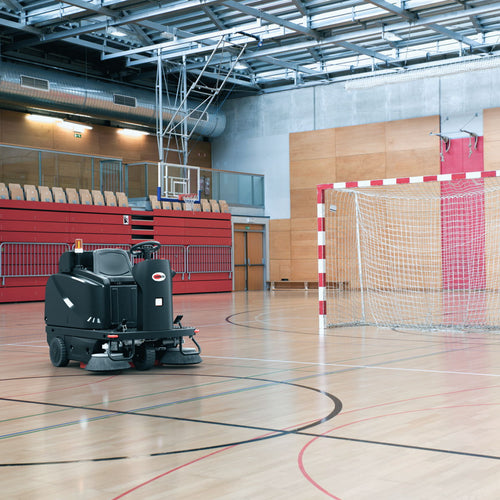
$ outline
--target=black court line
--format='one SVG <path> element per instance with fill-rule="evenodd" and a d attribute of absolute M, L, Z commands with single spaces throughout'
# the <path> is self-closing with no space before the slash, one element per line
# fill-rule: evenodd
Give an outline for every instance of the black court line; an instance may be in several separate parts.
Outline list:
<path fill-rule="evenodd" d="M 322 435 L 321 437 L 336 440 L 355 442 L 366 444 L 370 444 L 394 447 L 415 450 L 450 454 L 468 457 L 489 459 L 496 460 L 500 460 L 500 456 L 476 453 L 445 449 L 426 447 L 396 443 L 387 442 L 364 439 L 326 435 Z"/>
<path fill-rule="evenodd" d="M 83 406 L 4 398 L 0 399 L 5 401 L 39 405 L 52 406 L 61 408 L 85 410 L 114 415 L 120 415 L 137 416 L 224 426 L 264 432 L 270 434 L 260 437 L 202 447 L 147 454 L 143 457 L 153 457 L 182 454 L 191 452 L 210 451 L 218 449 L 263 441 L 289 435 L 296 435 L 317 438 L 399 448 L 437 453 L 442 453 L 468 457 L 495 460 L 500 460 L 500 456 L 429 447 L 357 438 L 336 436 L 327 434 L 318 434 L 304 431 L 331 420 L 341 412 L 342 402 L 334 395 L 312 387 L 283 381 L 276 381 L 259 378 L 216 375 L 203 375 L 207 377 L 260 381 L 293 386 L 310 390 L 326 396 L 334 402 L 334 408 L 327 416 L 292 430 L 287 430 L 222 422 L 168 416 L 139 412 L 104 409 Z M 72 460 L 16 463 L 0 463 L 0 467 L 16 467 L 46 465 L 56 465 L 93 462 L 101 462 L 123 460 L 138 457 L 122 456 Z"/>
<path fill-rule="evenodd" d="M 121 411 L 113 411 L 112 414 L 123 414 L 193 422 L 197 422 L 263 431 L 272 434 L 255 438 L 202 447 L 163 452 L 159 452 L 143 455 L 145 457 L 156 457 L 183 454 L 192 452 L 211 451 L 218 449 L 259 442 L 288 435 L 295 435 L 329 440 L 353 442 L 357 443 L 393 447 L 403 449 L 423 451 L 435 453 L 441 453 L 467 457 L 494 460 L 500 460 L 500 456 L 454 450 L 413 445 L 348 437 L 334 436 L 326 434 L 318 434 L 304 431 L 309 428 L 316 426 L 331 419 L 341 411 L 341 402 L 335 396 L 329 395 L 339 402 L 340 406 L 336 408 L 325 418 L 292 430 L 277 429 L 237 424 L 172 417 Z M 0 467 L 19 467 L 45 465 L 56 465 L 125 460 L 138 457 L 122 456 L 108 457 L 86 459 L 53 461 L 37 462 L 11 463 L 0 464 Z M 50 404 L 54 406 L 85 409 L 104 412 L 110 410 L 102 410 L 91 408 L 66 405 Z M 37 404 L 48 404 L 28 401 L 12 400 L 6 400 Z M 7 398 L 0 398 L 2 400 Z"/>
<path fill-rule="evenodd" d="M 167 416 L 134 411 L 125 411 L 90 407 L 78 405 L 74 405 L 17 399 L 13 398 L 0 398 L 0 401 L 12 402 L 69 409 L 82 410 L 92 412 L 103 413 L 107 416 L 121 415 L 153 418 L 221 426 L 266 432 L 266 436 L 239 441 L 214 445 L 207 447 L 155 453 L 145 456 L 157 456 L 186 453 L 193 451 L 211 450 L 270 439 L 289 434 L 299 433 L 303 431 L 329 421 L 339 414 L 342 409 L 342 402 L 335 396 L 319 389 L 303 385 L 280 381 L 275 381 L 268 379 L 245 377 L 228 377 L 220 375 L 219 378 L 226 378 L 259 381 L 274 384 L 281 384 L 313 391 L 329 398 L 334 404 L 333 410 L 326 416 L 292 430 L 284 430 L 265 427 L 214 421 Z M 108 457 L 97 459 L 88 459 L 64 461 L 53 461 L 22 463 L 0 463 L 0 467 L 6 467 L 40 465 L 75 463 L 128 459 L 133 457 Z"/>

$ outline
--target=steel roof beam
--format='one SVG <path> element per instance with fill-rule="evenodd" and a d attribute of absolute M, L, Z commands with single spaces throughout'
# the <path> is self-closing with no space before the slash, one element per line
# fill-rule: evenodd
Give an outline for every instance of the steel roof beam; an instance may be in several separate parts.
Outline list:
<path fill-rule="evenodd" d="M 6 27 L 23 31 L 39 36 L 40 36 L 42 32 L 37 28 L 32 27 L 25 24 L 0 18 L 0 25 Z"/>
<path fill-rule="evenodd" d="M 233 0 L 224 0 L 223 4 L 241 12 L 254 17 L 257 19 L 262 19 L 282 26 L 294 31 L 311 37 L 317 40 L 320 39 L 320 35 L 315 31 L 309 28 L 290 22 L 279 17 L 265 12 L 235 1 Z"/>
<path fill-rule="evenodd" d="M 238 85 L 252 88 L 259 91 L 261 87 L 255 83 L 233 77 L 228 77 L 226 81 L 228 83 L 232 83 Z M 207 71 L 203 73 L 203 77 L 207 77 L 212 79 L 219 80 L 221 79 L 221 73 L 212 73 Z M 189 72 L 196 74 L 201 74 L 201 70 L 197 69 L 191 70 L 188 69 Z"/>
<path fill-rule="evenodd" d="M 400 61 L 384 55 L 371 49 L 368 49 L 358 45 L 345 41 L 341 42 L 337 42 L 336 44 L 350 50 L 381 60 L 387 63 L 394 64 L 399 64 Z"/>
<path fill-rule="evenodd" d="M 102 21 L 94 23 L 90 23 L 80 27 L 52 33 L 44 33 L 42 41 L 52 41 L 95 31 L 103 30 L 110 26 L 116 26 L 143 21 L 151 18 L 177 14 L 181 12 L 191 10 L 205 6 L 223 3 L 223 0 L 188 0 L 179 4 L 171 5 L 153 9 L 149 9 L 121 17 L 111 22 L 107 21 Z"/>
<path fill-rule="evenodd" d="M 17 0 L 3 0 L 3 1 L 7 6 L 9 8 L 12 10 L 17 11 L 21 11 L 23 7 L 22 6 Z"/>
<path fill-rule="evenodd" d="M 428 26 L 429 28 L 446 36 L 466 44 L 472 47 L 476 47 L 480 45 L 476 42 L 453 31 L 434 23 L 426 23 L 424 18 L 419 18 L 418 15 L 410 11 L 398 7 L 383 0 L 367 0 L 368 2 L 397 15 L 411 22 L 416 21 L 420 19 L 424 25 Z"/>
<path fill-rule="evenodd" d="M 89 11 L 94 12 L 98 14 L 113 18 L 119 17 L 119 11 L 114 11 L 106 7 L 102 7 L 93 3 L 89 1 L 83 0 L 64 0 L 64 3 L 70 5 L 83 9 L 85 11 Z"/>
<path fill-rule="evenodd" d="M 215 14 L 209 6 L 205 7 L 205 6 L 201 8 L 210 19 L 218 29 L 223 30 L 227 28 Z"/>
<path fill-rule="evenodd" d="M 478 48 L 481 44 L 471 39 L 446 28 L 434 23 L 426 25 L 430 28 L 439 33 L 468 45 L 473 48 Z"/>
<path fill-rule="evenodd" d="M 292 0 L 292 2 L 296 7 L 299 12 L 304 16 L 307 16 L 307 10 L 304 4 L 301 0 Z"/>
<path fill-rule="evenodd" d="M 405 9 L 403 9 L 384 0 L 366 0 L 370 3 L 381 8 L 386 11 L 391 12 L 397 15 L 410 21 L 416 21 L 419 17 L 414 13 Z"/>

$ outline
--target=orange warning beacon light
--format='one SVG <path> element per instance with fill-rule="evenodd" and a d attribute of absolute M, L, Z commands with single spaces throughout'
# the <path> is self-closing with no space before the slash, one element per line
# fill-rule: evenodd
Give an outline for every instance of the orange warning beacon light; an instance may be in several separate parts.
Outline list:
<path fill-rule="evenodd" d="M 83 253 L 83 239 L 79 238 L 78 237 L 75 241 L 74 252 L 77 253 Z"/>

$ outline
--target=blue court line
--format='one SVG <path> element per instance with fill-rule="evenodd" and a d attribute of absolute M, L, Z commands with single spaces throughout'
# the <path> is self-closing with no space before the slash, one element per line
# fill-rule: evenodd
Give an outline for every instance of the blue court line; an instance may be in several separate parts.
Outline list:
<path fill-rule="evenodd" d="M 264 388 L 281 383 L 290 383 L 352 371 L 370 368 L 378 368 L 390 364 L 444 354 L 452 352 L 468 350 L 475 347 L 468 346 L 460 349 L 452 349 L 387 361 L 372 365 L 363 365 L 347 367 L 327 372 L 311 374 L 311 375 L 263 384 L 257 386 L 238 389 L 166 403 L 138 408 L 131 410 L 127 410 L 127 414 L 133 414 L 140 411 L 156 409 L 207 399 L 251 391 Z M 218 381 L 205 384 L 155 393 L 116 400 L 109 402 L 114 403 L 142 397 L 147 397 L 172 392 L 221 383 L 225 383 Z M 80 420 L 51 426 L 43 427 L 38 429 L 22 431 L 16 435 L 29 434 L 29 433 L 55 429 L 61 427 L 80 424 Z M 123 415 L 119 413 L 112 412 L 108 415 L 87 420 L 91 421 Z M 279 373 L 299 370 L 301 368 L 295 368 L 270 372 L 275 374 Z M 275 362 L 280 360 L 266 360 L 262 359 L 240 358 L 250 360 L 266 362 Z M 254 377 L 235 378 L 231 377 L 228 381 L 241 380 L 252 380 Z M 0 439 L 11 437 L 10 433 L 6 435 L 0 435 Z M 291 361 L 280 361 L 292 364 L 297 362 Z M 87 407 L 94 407 L 101 403 L 96 403 Z M 68 409 L 54 411 L 50 413 L 57 413 Z M 317 366 L 319 363 L 311 363 L 311 366 Z M 47 415 L 49 413 L 45 412 L 37 415 Z M 19 418 L 29 418 L 36 415 L 28 416 Z M 331 364 L 325 363 L 326 367 Z M 41 406 L 45 403 L 40 402 Z M 202 376 L 211 376 L 209 374 Z"/>

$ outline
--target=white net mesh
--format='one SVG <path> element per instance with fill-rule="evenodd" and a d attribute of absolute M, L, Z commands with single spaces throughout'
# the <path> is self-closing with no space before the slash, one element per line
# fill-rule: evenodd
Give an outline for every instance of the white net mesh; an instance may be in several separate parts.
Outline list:
<path fill-rule="evenodd" d="M 484 329 L 500 329 L 500 181 L 495 178 L 441 182 L 430 182 L 338 190 L 329 189 L 325 191 L 326 223 L 327 321 L 328 326 L 352 324 L 369 324 L 394 327 L 401 326 L 421 328 Z"/>
<path fill-rule="evenodd" d="M 198 198 L 196 194 L 183 194 L 185 195 L 180 195 L 179 198 L 180 199 L 184 202 L 184 209 L 188 211 L 194 211 L 195 203 L 196 202 Z"/>

